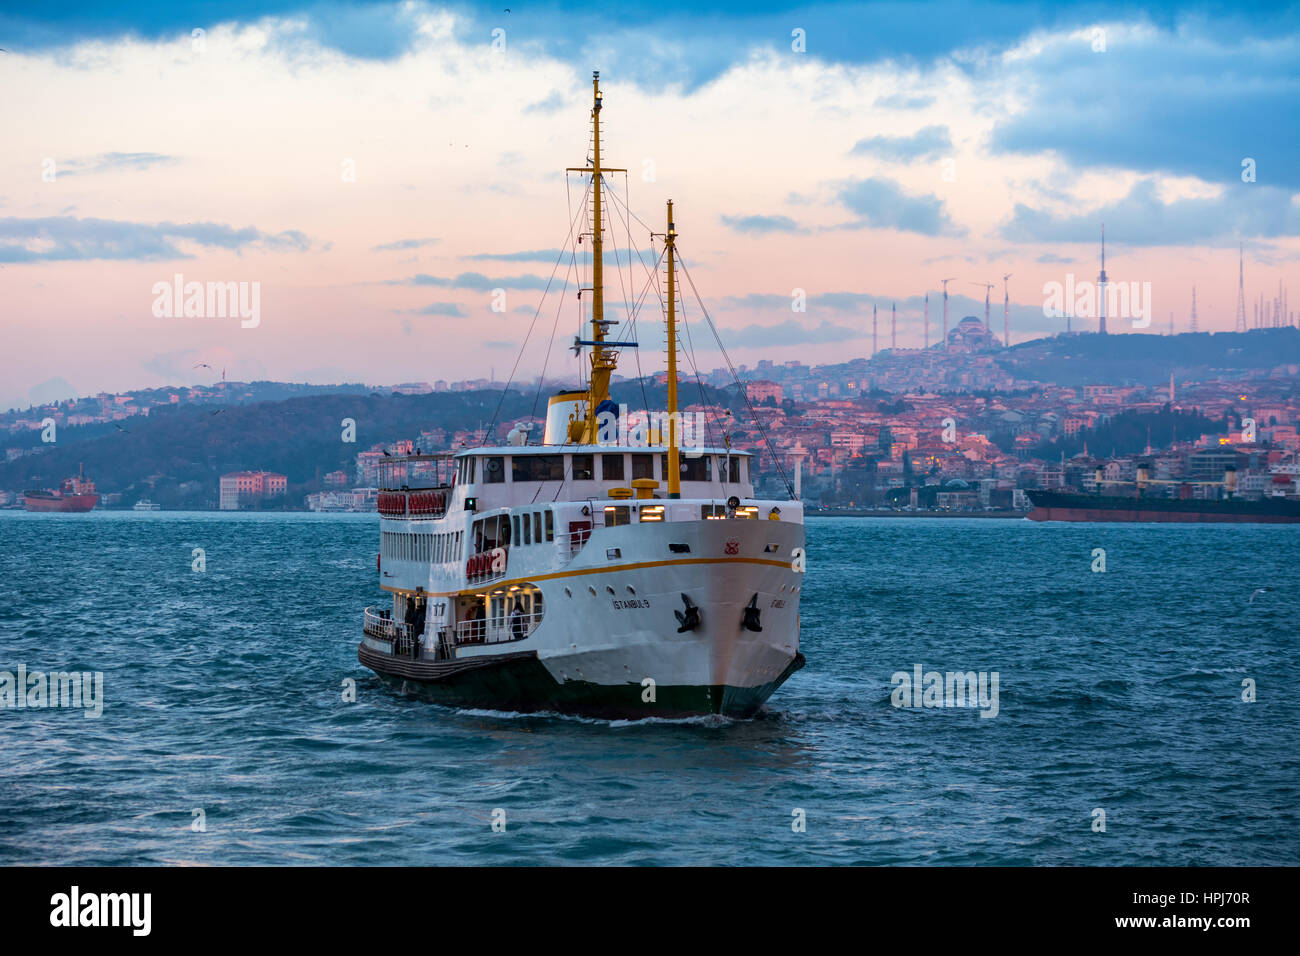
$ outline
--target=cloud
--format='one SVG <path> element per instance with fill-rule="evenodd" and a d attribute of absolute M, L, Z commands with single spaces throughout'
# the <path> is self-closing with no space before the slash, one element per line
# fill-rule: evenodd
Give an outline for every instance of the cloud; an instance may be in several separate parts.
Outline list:
<path fill-rule="evenodd" d="M 19 263 L 51 261 L 122 260 L 157 261 L 194 258 L 178 246 L 177 242 L 188 242 L 203 246 L 238 251 L 250 246 L 273 250 L 305 251 L 312 246 L 307 237 L 295 229 L 271 235 L 253 227 L 234 228 L 220 223 L 143 223 L 65 216 L 41 218 L 0 218 L 0 262 Z"/>
<path fill-rule="evenodd" d="M 553 248 L 547 249 L 520 251 L 509 253 L 481 253 L 465 256 L 466 259 L 484 261 L 521 262 L 539 262 L 554 263 L 562 257 L 568 255 L 568 250 Z"/>
<path fill-rule="evenodd" d="M 1013 242 L 1040 242 L 1099 243 L 1101 223 L 1106 223 L 1107 237 L 1117 243 L 1138 246 L 1177 246 L 1233 241 L 1244 236 L 1275 238 L 1300 235 L 1300 209 L 1287 191 L 1258 184 L 1237 184 L 1216 197 L 1175 199 L 1167 203 L 1160 200 L 1155 182 L 1149 178 L 1136 182 L 1128 194 L 1120 200 L 1082 212 L 1058 214 L 1016 203 L 1011 219 L 1000 228 L 998 235 Z"/>
<path fill-rule="evenodd" d="M 465 289 L 490 292 L 498 288 L 504 288 L 526 290 L 543 290 L 547 288 L 547 280 L 539 276 L 529 275 L 493 278 L 478 272 L 465 272 L 453 277 L 440 277 L 427 274 L 418 274 L 406 280 L 394 280 L 392 284 L 406 284 L 410 285 Z M 562 283 L 557 280 L 550 285 L 558 289 Z"/>
<path fill-rule="evenodd" d="M 524 113 L 550 113 L 558 110 L 564 107 L 566 103 L 566 99 L 561 92 L 555 91 L 548 96 L 541 100 L 531 104 L 524 109 Z"/>
<path fill-rule="evenodd" d="M 1063 257 L 1051 253 L 1047 253 L 1037 257 L 1035 261 L 1041 264 L 1074 264 L 1077 260 L 1071 257 Z"/>
<path fill-rule="evenodd" d="M 118 171 L 130 171 L 143 170 L 156 165 L 165 165 L 177 162 L 176 158 L 168 155 L 148 152 L 108 152 L 92 157 L 60 161 L 55 166 L 55 177 L 82 175 Z"/>
<path fill-rule="evenodd" d="M 723 338 L 729 346 L 750 347 L 797 345 L 840 342 L 860 338 L 864 335 L 863 331 L 843 326 L 835 325 L 825 321 L 811 328 L 792 319 L 773 325 L 763 325 L 751 324 L 735 330 L 722 330 Z"/>
<path fill-rule="evenodd" d="M 414 249 L 433 244 L 438 243 L 439 238 L 415 238 L 405 239 L 372 247 L 372 251 L 378 252 L 389 251 L 398 251 Z"/>
<path fill-rule="evenodd" d="M 720 218 L 723 224 L 737 231 L 752 234 L 763 234 L 775 232 L 801 234 L 807 231 L 800 227 L 789 217 L 777 215 L 764 215 L 734 216 L 722 215 Z"/>
<path fill-rule="evenodd" d="M 884 178 L 874 177 L 847 183 L 840 187 L 839 200 L 864 220 L 858 224 L 878 228 L 888 228 L 931 236 L 947 235 L 954 236 L 965 236 L 965 230 L 955 225 L 947 214 L 944 202 L 934 195 L 911 196 L 904 193 L 897 182 Z"/>
<path fill-rule="evenodd" d="M 1260 183 L 1300 190 L 1300 163 L 1295 162 L 1296 140 L 1293 122 L 1300 93 L 1300 44 L 1293 6 L 1290 13 L 1242 8 L 1239 17 L 1187 18 L 1173 30 L 1157 30 L 1145 25 L 1108 27 L 1106 52 L 1092 52 L 1088 36 L 1055 36 L 1015 58 L 1007 77 L 1026 105 L 994 126 L 990 143 L 993 153 L 1055 154 L 1075 167 L 1130 170 L 1200 178 L 1209 183 L 1240 183 L 1242 159 L 1255 159 Z"/>
<path fill-rule="evenodd" d="M 935 97 L 929 95 L 897 93 L 876 99 L 874 106 L 880 108 L 906 110 L 919 110 L 931 106 L 935 101 Z"/>
<path fill-rule="evenodd" d="M 949 151 L 953 148 L 947 126 L 933 125 L 922 128 L 910 136 L 877 136 L 857 141 L 851 151 L 851 155 L 868 155 L 895 162 L 907 162 Z"/>
<path fill-rule="evenodd" d="M 423 307 L 413 310 L 416 314 L 455 317 L 464 317 L 468 314 L 458 303 L 436 302 Z"/>

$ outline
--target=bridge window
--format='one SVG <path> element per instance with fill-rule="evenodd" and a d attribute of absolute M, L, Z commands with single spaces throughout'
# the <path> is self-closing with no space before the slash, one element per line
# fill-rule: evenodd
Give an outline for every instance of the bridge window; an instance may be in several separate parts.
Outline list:
<path fill-rule="evenodd" d="M 505 481 L 504 458 L 500 456 L 484 457 L 484 481 L 487 483 L 502 483 Z"/>
<path fill-rule="evenodd" d="M 533 512 L 532 516 L 533 520 L 533 541 L 537 543 L 541 543 L 542 539 L 541 512 Z"/>
<path fill-rule="evenodd" d="M 628 505 L 618 506 L 608 505 L 604 509 L 605 526 L 609 527 L 622 525 L 626 525 L 630 523 L 630 509 Z"/>
<path fill-rule="evenodd" d="M 592 480 L 594 477 L 594 455 L 572 455 L 572 476 L 574 481 L 583 480 Z"/>
<path fill-rule="evenodd" d="M 554 540 L 554 520 L 553 513 L 549 510 L 544 513 L 545 535 L 545 539 L 548 543 Z"/>
<path fill-rule="evenodd" d="M 564 461 L 562 455 L 529 455 L 527 456 L 513 456 L 512 462 L 513 480 L 517 482 L 563 480 L 564 476 Z"/>
<path fill-rule="evenodd" d="M 702 455 L 693 458 L 681 453 L 679 457 L 680 475 L 680 481 L 711 481 L 712 475 L 712 456 Z M 667 481 L 668 467 L 668 456 L 663 454 L 661 466 Z"/>
<path fill-rule="evenodd" d="M 631 456 L 632 462 L 632 479 L 647 478 L 654 479 L 654 473 L 653 455 L 649 454 L 634 454 Z"/>
<path fill-rule="evenodd" d="M 530 514 L 525 513 L 522 517 L 522 534 L 521 543 L 524 545 L 530 545 L 532 542 Z"/>
<path fill-rule="evenodd" d="M 601 454 L 602 479 L 607 480 L 623 481 L 625 473 L 624 456 L 620 454 Z"/>

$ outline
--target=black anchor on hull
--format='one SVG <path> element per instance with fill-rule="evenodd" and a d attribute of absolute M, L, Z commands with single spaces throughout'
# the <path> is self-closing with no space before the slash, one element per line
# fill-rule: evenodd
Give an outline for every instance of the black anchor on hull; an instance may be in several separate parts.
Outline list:
<path fill-rule="evenodd" d="M 743 609 L 743 618 L 742 622 L 745 629 L 754 632 L 761 632 L 763 629 L 761 623 L 760 616 L 761 612 L 757 605 L 757 600 L 758 596 L 756 592 L 752 597 L 750 603 Z"/>
<path fill-rule="evenodd" d="M 699 608 L 693 603 L 687 594 L 682 593 L 681 597 L 686 611 L 676 610 L 674 612 L 679 625 L 676 633 L 682 633 L 696 629 L 701 623 Z"/>

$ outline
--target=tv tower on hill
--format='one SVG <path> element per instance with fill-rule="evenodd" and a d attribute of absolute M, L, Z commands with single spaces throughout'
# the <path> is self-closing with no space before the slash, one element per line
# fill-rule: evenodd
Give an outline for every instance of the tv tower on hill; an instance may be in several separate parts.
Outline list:
<path fill-rule="evenodd" d="M 928 350 L 929 344 L 928 340 L 929 322 L 928 290 L 925 296 L 924 319 L 924 349 Z"/>
<path fill-rule="evenodd" d="M 1235 332 L 1243 332 L 1247 331 L 1244 292 L 1244 244 L 1239 244 L 1239 287 L 1237 303 Z"/>
<path fill-rule="evenodd" d="M 1190 331 L 1194 333 L 1198 332 L 1198 324 L 1196 302 L 1196 294 L 1195 285 L 1192 288 L 1192 300 L 1190 322 Z"/>
<path fill-rule="evenodd" d="M 897 351 L 896 328 L 896 304 L 891 303 L 891 351 Z"/>
<path fill-rule="evenodd" d="M 1099 334 L 1107 334 L 1106 321 L 1106 306 L 1108 281 L 1105 268 L 1104 222 L 1101 228 L 1101 269 L 1098 279 L 1099 313 Z"/>
<path fill-rule="evenodd" d="M 877 310 L 875 305 L 873 303 L 873 314 L 872 337 L 873 344 L 872 351 L 872 357 L 874 358 L 877 352 Z"/>

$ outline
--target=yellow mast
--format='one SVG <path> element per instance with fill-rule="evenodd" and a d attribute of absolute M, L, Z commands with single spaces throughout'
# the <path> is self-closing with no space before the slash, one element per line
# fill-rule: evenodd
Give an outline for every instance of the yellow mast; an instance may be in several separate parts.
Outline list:
<path fill-rule="evenodd" d="M 675 242 L 676 234 L 673 219 L 673 203 L 670 199 L 667 203 L 667 231 L 665 235 L 667 262 L 667 370 L 668 438 L 668 470 L 667 481 L 669 498 L 680 498 L 680 456 L 678 444 L 678 417 L 675 311 Z"/>
<path fill-rule="evenodd" d="M 593 300 L 592 318 L 594 344 L 591 355 L 591 380 L 589 420 L 594 424 L 596 406 L 608 397 L 608 382 L 617 361 L 612 351 L 607 355 L 602 343 L 606 332 L 603 310 L 603 245 L 601 157 L 600 152 L 600 113 L 602 105 L 602 94 L 599 88 L 599 71 L 593 73 L 593 160 L 592 164 L 593 182 Z"/>
<path fill-rule="evenodd" d="M 609 384 L 612 373 L 617 365 L 617 353 L 604 345 L 608 324 L 604 318 L 603 263 L 603 233 L 602 174 L 606 172 L 623 172 L 627 170 L 602 167 L 600 147 L 600 113 L 602 106 L 602 94 L 599 87 L 599 71 L 593 71 L 593 146 L 592 163 L 589 168 L 569 168 L 570 172 L 588 173 L 592 175 L 592 249 L 593 253 L 592 332 L 591 346 L 591 378 L 586 421 L 580 429 L 580 442 L 595 443 L 597 435 L 596 408 L 609 398 Z"/>

